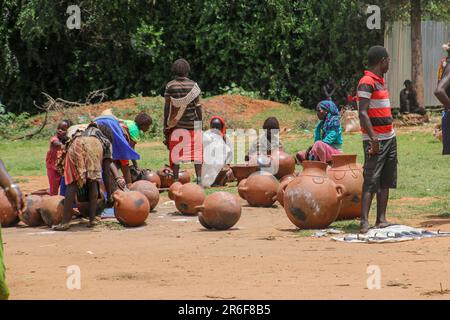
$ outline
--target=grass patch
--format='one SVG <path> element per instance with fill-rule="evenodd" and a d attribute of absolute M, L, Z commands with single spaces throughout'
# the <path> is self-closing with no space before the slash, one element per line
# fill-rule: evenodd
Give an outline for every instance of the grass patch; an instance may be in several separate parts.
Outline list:
<path fill-rule="evenodd" d="M 116 221 L 108 220 L 101 220 L 98 224 L 100 227 L 111 230 L 122 230 L 126 229 L 123 225 Z"/>
<path fill-rule="evenodd" d="M 342 221 L 335 221 L 335 222 L 331 224 L 329 228 L 340 230 L 346 233 L 358 233 L 360 229 L 360 224 L 359 220 L 344 220 Z"/>

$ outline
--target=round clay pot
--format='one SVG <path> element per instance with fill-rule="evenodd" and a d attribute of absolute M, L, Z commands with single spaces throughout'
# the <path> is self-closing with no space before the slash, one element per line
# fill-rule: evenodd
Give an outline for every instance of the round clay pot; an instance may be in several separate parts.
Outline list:
<path fill-rule="evenodd" d="M 239 182 L 243 179 L 248 178 L 250 174 L 255 173 L 258 169 L 258 165 L 254 164 L 243 164 L 239 165 L 231 165 L 230 167 L 232 171 L 234 176 L 238 181 Z"/>
<path fill-rule="evenodd" d="M 165 167 L 157 171 L 157 173 L 161 181 L 161 188 L 169 188 L 175 181 L 173 175 L 173 171 L 167 166 L 165 166 Z M 180 170 L 179 172 L 178 181 L 183 184 L 189 183 L 190 181 L 190 177 L 189 173 L 185 170 Z"/>
<path fill-rule="evenodd" d="M 287 175 L 293 174 L 295 171 L 295 158 L 287 153 L 281 150 L 275 150 L 277 151 L 272 151 L 270 156 L 271 158 L 271 166 L 273 173 L 277 179 L 281 179 L 283 177 Z"/>
<path fill-rule="evenodd" d="M 15 225 L 20 221 L 17 212 L 11 204 L 4 191 L 0 189 L 0 222 L 2 227 L 10 227 Z"/>
<path fill-rule="evenodd" d="M 199 222 L 208 229 L 212 228 L 218 230 L 225 230 L 234 226 L 240 218 L 241 214 L 241 207 L 239 200 L 236 196 L 226 192 L 217 192 L 205 198 L 204 204 L 196 207 L 199 212 Z"/>
<path fill-rule="evenodd" d="M 155 184 L 149 181 L 145 180 L 141 180 L 136 182 L 131 185 L 130 190 L 132 191 L 136 191 L 140 192 L 146 196 L 149 202 L 150 206 L 150 211 L 154 209 L 157 205 L 159 201 L 160 195 L 159 196 L 159 191 Z"/>
<path fill-rule="evenodd" d="M 55 196 L 51 196 L 43 198 L 39 208 L 37 209 L 41 216 L 45 224 L 50 227 L 54 225 L 58 225 L 62 222 L 64 211 L 64 197 L 59 195 Z"/>
<path fill-rule="evenodd" d="M 241 198 L 245 200 L 246 200 L 245 197 L 245 193 L 243 189 L 245 186 L 245 182 L 246 184 L 247 179 L 243 179 L 239 182 L 238 187 L 238 193 Z"/>
<path fill-rule="evenodd" d="M 156 172 L 153 171 L 148 169 L 144 169 L 142 172 L 142 180 L 145 180 L 150 182 L 154 184 L 159 189 L 161 186 L 161 180 L 159 176 Z"/>
<path fill-rule="evenodd" d="M 297 174 L 293 173 L 294 174 L 290 174 L 283 176 L 280 180 L 280 184 L 284 182 L 286 180 L 292 180 L 298 176 Z"/>
<path fill-rule="evenodd" d="M 291 222 L 301 229 L 320 229 L 328 227 L 336 218 L 340 209 L 341 201 L 345 194 L 345 187 L 340 184 L 335 184 L 326 174 L 327 164 L 319 161 L 304 161 L 302 164 L 304 169 L 300 175 L 284 187 L 284 208 Z"/>
<path fill-rule="evenodd" d="M 200 224 L 207 229 L 212 229 L 212 227 L 211 226 L 207 224 L 202 215 L 199 214 L 198 217 Z"/>
<path fill-rule="evenodd" d="M 161 183 L 161 188 L 169 188 L 172 184 L 174 182 L 173 178 L 173 174 L 171 169 L 168 166 L 157 171 L 157 173 L 160 179 Z"/>
<path fill-rule="evenodd" d="M 176 190 L 179 190 L 183 184 L 181 182 L 177 181 L 172 184 L 169 189 L 168 194 L 169 199 L 174 200 L 175 198 L 174 194 L 172 193 Z"/>
<path fill-rule="evenodd" d="M 179 173 L 178 181 L 183 184 L 186 184 L 191 182 L 191 178 L 189 172 L 188 172 L 185 170 L 180 170 Z"/>
<path fill-rule="evenodd" d="M 250 206 L 257 207 L 271 207 L 277 199 L 277 194 L 279 183 L 277 179 L 272 175 L 260 174 L 252 175 L 249 177 L 247 179 L 244 186 L 240 188 L 240 189 Z"/>
<path fill-rule="evenodd" d="M 89 218 L 89 202 L 80 202 L 77 200 L 76 202 L 77 208 L 79 212 L 82 217 Z M 105 202 L 105 197 L 103 193 L 104 192 L 100 192 L 100 197 L 97 201 L 97 205 L 96 214 L 97 216 L 101 214 L 105 208 L 106 203 Z"/>
<path fill-rule="evenodd" d="M 279 203 L 283 206 L 284 206 L 284 190 L 289 183 L 295 179 L 295 176 L 293 175 L 286 175 L 281 179 L 279 187 L 277 193 L 277 199 Z"/>
<path fill-rule="evenodd" d="M 144 224 L 149 215 L 150 207 L 149 200 L 148 202 L 147 197 L 140 192 L 134 191 L 128 191 L 126 192 L 118 190 L 113 194 L 114 202 L 114 211 L 116 219 L 123 225 L 127 227 L 136 227 Z"/>
<path fill-rule="evenodd" d="M 194 183 L 188 183 L 181 186 L 178 190 L 174 190 L 173 193 L 176 206 L 180 213 L 187 215 L 196 215 L 197 211 L 196 207 L 202 205 L 205 199 L 205 192 L 203 188 L 198 185 Z"/>
<path fill-rule="evenodd" d="M 27 203 L 25 211 L 19 215 L 20 220 L 30 227 L 34 227 L 43 225 L 45 223 L 44 222 L 38 210 L 41 206 L 43 199 L 41 196 L 35 195 L 28 195 L 26 198 L 26 203 Z"/>
<path fill-rule="evenodd" d="M 338 215 L 337 219 L 355 219 L 360 217 L 362 206 L 362 188 L 364 179 L 363 174 L 363 168 L 361 164 L 356 163 L 357 155 L 346 155 L 333 155 L 332 158 L 333 165 L 328 170 L 327 174 L 335 183 L 344 185 L 346 190 L 346 194 L 342 201 L 342 205 Z"/>

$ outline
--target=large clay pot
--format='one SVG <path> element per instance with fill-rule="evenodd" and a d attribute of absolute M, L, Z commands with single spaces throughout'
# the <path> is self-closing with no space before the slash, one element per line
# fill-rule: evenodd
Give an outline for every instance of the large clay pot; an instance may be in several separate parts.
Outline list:
<path fill-rule="evenodd" d="M 10 227 L 15 225 L 20 221 L 17 212 L 13 207 L 10 202 L 5 193 L 3 190 L 0 190 L 0 222 L 2 227 Z"/>
<path fill-rule="evenodd" d="M 196 215 L 197 211 L 196 207 L 202 205 L 205 199 L 205 192 L 203 188 L 198 185 L 194 183 L 188 183 L 181 186 L 178 190 L 174 190 L 173 193 L 176 207 L 180 213 L 187 215 Z"/>
<path fill-rule="evenodd" d="M 244 199 L 248 202 L 250 206 L 259 207 L 271 207 L 277 199 L 276 195 L 278 190 L 279 184 L 278 180 L 272 175 L 267 175 L 263 173 L 261 174 L 257 174 L 249 176 L 247 179 L 244 186 L 240 188 L 240 189 L 244 196 Z"/>
<path fill-rule="evenodd" d="M 126 192 L 118 190 L 113 195 L 114 201 L 114 213 L 117 220 L 123 225 L 129 227 L 136 227 L 144 224 L 149 215 L 150 209 L 150 205 L 147 197 L 140 192 L 134 191 L 128 191 Z"/>
<path fill-rule="evenodd" d="M 240 218 L 241 214 L 241 207 L 239 200 L 236 196 L 226 192 L 217 192 L 205 198 L 204 204 L 196 207 L 199 211 L 199 221 L 205 228 L 210 229 L 225 230 L 234 226 Z"/>
<path fill-rule="evenodd" d="M 132 191 L 136 191 L 140 192 L 146 196 L 149 202 L 150 206 L 150 210 L 153 210 L 157 205 L 159 201 L 160 195 L 159 196 L 159 191 L 155 184 L 149 181 L 143 180 L 135 182 L 131 185 L 130 190 Z"/>
<path fill-rule="evenodd" d="M 257 171 L 258 169 L 258 165 L 254 164 L 237 164 L 235 165 L 231 165 L 230 167 L 232 171 L 235 178 L 240 182 L 240 181 L 249 177 L 249 175 Z"/>
<path fill-rule="evenodd" d="M 343 199 L 341 209 L 338 215 L 337 219 L 355 219 L 360 217 L 362 206 L 362 187 L 364 179 L 363 174 L 363 168 L 361 164 L 356 163 L 357 155 L 346 155 L 333 155 L 332 158 L 333 165 L 328 171 L 328 175 L 335 183 L 344 185 L 347 193 Z"/>
<path fill-rule="evenodd" d="M 161 183 L 161 188 L 169 188 L 174 182 L 173 171 L 167 166 L 165 166 L 165 167 L 157 171 L 158 176 L 160 177 Z M 185 170 L 179 170 L 178 181 L 183 184 L 189 183 L 191 179 L 189 173 Z"/>
<path fill-rule="evenodd" d="M 335 184 L 326 174 L 327 164 L 319 161 L 305 161 L 301 164 L 305 167 L 301 174 L 287 185 L 284 190 L 284 207 L 288 217 L 299 229 L 320 229 L 328 227 L 336 218 L 340 209 L 341 201 L 345 194 L 345 187 L 340 184 Z"/>
<path fill-rule="evenodd" d="M 76 202 L 77 208 L 82 217 L 89 218 L 89 202 L 80 202 L 77 200 Z M 103 193 L 104 192 L 100 192 L 100 198 L 97 199 L 96 216 L 101 215 L 101 214 L 105 208 L 106 203 L 105 202 L 105 197 Z"/>
<path fill-rule="evenodd" d="M 26 208 L 19 216 L 20 220 L 30 227 L 34 227 L 39 226 L 44 224 L 44 222 L 38 209 L 40 208 L 42 203 L 43 199 L 41 196 L 35 195 L 28 195 L 26 198 L 26 204 L 27 202 Z"/>
<path fill-rule="evenodd" d="M 180 189 L 183 184 L 181 182 L 177 181 L 172 184 L 169 189 L 168 194 L 169 199 L 174 200 L 175 198 L 173 192 Z"/>
<path fill-rule="evenodd" d="M 295 161 L 294 157 L 285 152 L 281 150 L 275 150 L 277 151 L 272 151 L 270 156 L 271 160 L 271 166 L 273 173 L 278 180 L 285 176 L 294 173 L 295 169 Z"/>
<path fill-rule="evenodd" d="M 145 180 L 150 182 L 154 184 L 159 189 L 161 186 L 161 180 L 159 176 L 156 172 L 153 171 L 148 169 L 144 169 L 143 171 L 142 169 L 142 179 L 140 180 Z"/>
<path fill-rule="evenodd" d="M 284 190 L 290 182 L 294 180 L 296 176 L 292 175 L 286 175 L 281 179 L 279 187 L 277 193 L 277 199 L 279 203 L 283 206 L 284 206 Z"/>
<path fill-rule="evenodd" d="M 238 193 L 241 198 L 245 200 L 245 193 L 244 189 L 247 179 L 242 179 L 238 184 L 237 189 L 238 187 Z"/>
<path fill-rule="evenodd" d="M 37 209 L 41 216 L 45 224 L 50 227 L 54 225 L 58 225 L 62 222 L 64 211 L 64 197 L 59 195 L 55 196 L 51 196 L 43 198 L 39 208 Z"/>

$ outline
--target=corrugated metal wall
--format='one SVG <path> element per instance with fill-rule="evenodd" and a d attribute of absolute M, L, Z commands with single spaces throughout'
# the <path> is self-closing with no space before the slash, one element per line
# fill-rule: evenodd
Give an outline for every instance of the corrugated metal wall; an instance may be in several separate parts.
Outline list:
<path fill-rule="evenodd" d="M 403 82 L 407 79 L 411 79 L 411 29 L 406 23 L 400 22 L 395 22 L 387 30 L 384 41 L 386 47 L 390 53 L 391 57 L 391 61 L 390 70 L 386 76 L 387 83 L 391 96 L 391 102 L 394 107 L 399 107 L 399 96 L 401 89 L 403 89 Z M 421 26 L 422 30 L 422 51 L 423 57 L 425 106 L 434 106 L 440 104 L 434 96 L 434 92 L 437 82 L 437 71 L 439 62 L 445 54 L 441 47 L 442 44 L 450 40 L 450 24 L 446 24 L 442 22 L 430 21 L 423 21 Z"/>

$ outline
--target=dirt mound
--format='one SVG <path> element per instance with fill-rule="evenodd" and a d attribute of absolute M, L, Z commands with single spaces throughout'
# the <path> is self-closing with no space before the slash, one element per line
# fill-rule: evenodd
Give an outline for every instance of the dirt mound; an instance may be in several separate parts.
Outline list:
<path fill-rule="evenodd" d="M 267 100 L 254 99 L 239 95 L 221 95 L 203 101 L 203 105 L 208 115 L 218 115 L 226 118 L 227 121 L 247 121 L 266 110 L 276 108 L 280 108 L 284 106 L 283 104 Z"/>

